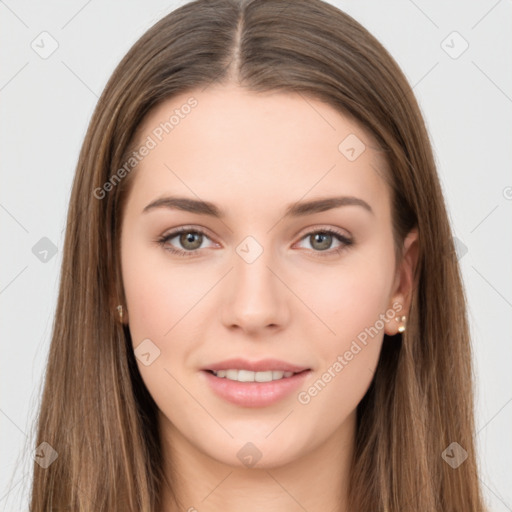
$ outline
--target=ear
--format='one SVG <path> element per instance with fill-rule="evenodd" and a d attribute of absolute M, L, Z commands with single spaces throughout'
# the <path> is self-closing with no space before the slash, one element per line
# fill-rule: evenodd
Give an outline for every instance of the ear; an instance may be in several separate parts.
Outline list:
<path fill-rule="evenodd" d="M 408 316 L 414 291 L 417 285 L 417 281 L 415 278 L 415 272 L 418 261 L 419 249 L 418 232 L 417 228 L 413 228 L 405 237 L 402 252 L 402 260 L 396 272 L 392 293 L 388 307 L 391 309 L 393 304 L 398 303 L 403 307 L 397 313 L 396 318 L 403 316 Z M 401 322 L 392 321 L 386 323 L 385 333 L 391 336 L 397 334 Z"/>
<path fill-rule="evenodd" d="M 115 265 L 114 276 L 114 280 L 111 284 L 109 298 L 110 308 L 115 319 L 120 324 L 128 325 L 128 312 L 125 299 L 124 298 L 124 290 L 122 282 L 122 276 L 120 268 L 120 265 Z M 118 306 L 122 306 L 122 320 L 119 313 Z"/>

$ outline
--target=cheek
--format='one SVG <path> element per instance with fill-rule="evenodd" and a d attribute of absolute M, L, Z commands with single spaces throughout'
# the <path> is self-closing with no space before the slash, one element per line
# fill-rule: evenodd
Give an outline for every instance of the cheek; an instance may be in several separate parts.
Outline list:
<path fill-rule="evenodd" d="M 304 405 L 311 403 L 312 408 L 319 411 L 333 403 L 338 404 L 333 416 L 333 426 L 355 408 L 365 393 L 371 381 L 378 361 L 386 323 L 393 321 L 395 314 L 393 309 L 388 310 L 393 277 L 393 264 L 392 247 L 387 251 L 382 248 L 378 251 L 358 254 L 341 266 L 329 269 L 317 274 L 314 285 L 303 283 L 303 294 L 307 291 L 308 303 L 313 311 L 317 313 L 325 327 L 312 314 L 308 323 L 318 323 L 317 333 L 322 333 L 317 338 L 315 349 L 319 357 L 320 366 L 313 382 L 303 389 L 303 395 L 298 397 L 298 401 Z"/>
<path fill-rule="evenodd" d="M 180 331 L 190 319 L 187 313 L 205 292 L 207 286 L 201 287 L 201 282 L 190 280 L 190 273 L 185 273 L 178 268 L 166 265 L 165 256 L 127 237 L 122 243 L 122 274 L 128 312 L 129 328 L 140 374 L 149 392 L 161 410 L 185 410 L 193 407 L 188 396 L 179 384 L 183 379 L 181 366 L 193 348 L 193 343 L 180 344 Z M 149 354 L 145 361 L 144 354 Z"/>
<path fill-rule="evenodd" d="M 321 327 L 320 319 L 325 325 L 323 338 L 327 341 L 327 353 L 332 354 L 332 349 L 341 350 L 362 332 L 376 325 L 378 330 L 383 330 L 382 322 L 378 322 L 380 315 L 385 313 L 388 307 L 393 277 L 392 267 L 393 261 L 385 256 L 385 251 L 380 251 L 381 257 L 368 257 L 358 254 L 338 267 L 333 267 L 317 272 L 314 280 L 303 279 L 300 291 L 301 296 L 307 297 L 307 304 L 315 315 L 307 315 Z"/>
<path fill-rule="evenodd" d="M 329 301 L 321 303 L 320 297 L 316 296 L 316 303 L 323 308 L 325 322 L 335 334 L 323 329 L 326 333 L 318 338 L 315 349 L 319 362 L 317 370 L 297 396 L 297 401 L 309 419 L 315 423 L 319 432 L 331 432 L 340 427 L 355 410 L 368 389 L 378 362 L 383 339 L 384 321 L 380 317 L 386 313 L 387 297 L 386 281 L 376 286 L 371 273 L 367 273 L 364 278 L 347 275 L 330 295 Z"/>
<path fill-rule="evenodd" d="M 208 290 L 208 283 L 203 283 L 189 272 L 185 272 L 178 266 L 170 264 L 163 249 L 148 248 L 127 238 L 123 243 L 122 250 L 122 273 L 127 305 L 130 329 L 134 345 L 146 338 L 155 339 L 157 343 L 164 343 L 166 339 L 170 338 L 170 333 L 179 320 L 195 305 Z"/>

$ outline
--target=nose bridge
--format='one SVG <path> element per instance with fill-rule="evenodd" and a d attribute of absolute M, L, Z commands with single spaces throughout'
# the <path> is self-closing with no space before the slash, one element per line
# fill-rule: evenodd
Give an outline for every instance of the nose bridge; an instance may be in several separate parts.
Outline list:
<path fill-rule="evenodd" d="M 270 246 L 270 237 L 261 235 L 248 235 L 236 246 L 233 256 L 233 269 L 229 292 L 225 304 L 226 309 L 224 320 L 228 324 L 237 324 L 242 327 L 252 329 L 272 324 L 279 324 L 283 322 L 284 302 L 283 290 L 279 288 L 281 284 L 274 274 L 277 264 L 273 256 L 274 252 Z"/>
<path fill-rule="evenodd" d="M 275 297 L 275 278 L 270 270 L 275 264 L 272 257 L 273 252 L 270 243 L 270 237 L 266 237 L 262 241 L 263 235 L 248 235 L 235 247 L 234 264 L 234 275 L 235 285 L 237 292 L 261 295 L 270 295 Z"/>

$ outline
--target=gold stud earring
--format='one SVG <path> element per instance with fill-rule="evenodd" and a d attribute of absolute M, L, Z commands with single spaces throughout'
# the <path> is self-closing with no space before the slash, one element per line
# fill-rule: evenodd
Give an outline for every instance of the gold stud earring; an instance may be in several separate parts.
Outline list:
<path fill-rule="evenodd" d="M 405 323 L 406 319 L 406 315 L 399 317 L 398 316 L 396 320 L 399 322 Z M 398 331 L 399 333 L 403 333 L 406 329 L 405 325 L 402 325 L 398 327 Z"/>
<path fill-rule="evenodd" d="M 119 316 L 120 321 L 122 322 L 123 318 L 123 309 L 122 305 L 118 305 L 117 308 L 117 309 Z"/>

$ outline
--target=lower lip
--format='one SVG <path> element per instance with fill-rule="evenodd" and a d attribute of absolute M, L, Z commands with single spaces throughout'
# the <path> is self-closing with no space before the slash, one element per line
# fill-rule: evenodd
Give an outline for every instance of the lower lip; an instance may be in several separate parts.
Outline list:
<path fill-rule="evenodd" d="M 268 382 L 241 382 L 217 377 L 208 371 L 202 370 L 201 372 L 205 377 L 212 391 L 227 401 L 242 407 L 263 407 L 271 405 L 286 397 L 299 388 L 303 383 L 310 370 L 303 371 L 290 377 Z"/>

